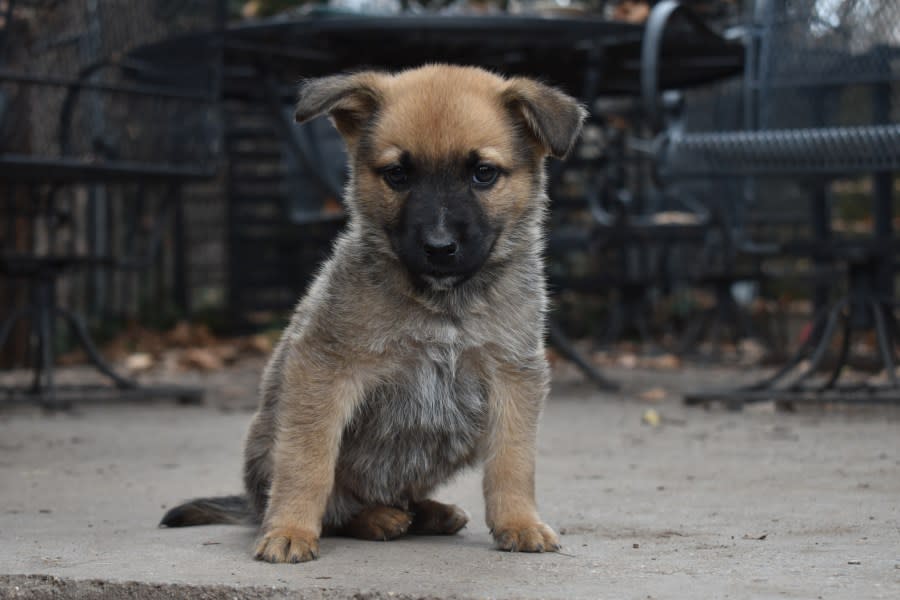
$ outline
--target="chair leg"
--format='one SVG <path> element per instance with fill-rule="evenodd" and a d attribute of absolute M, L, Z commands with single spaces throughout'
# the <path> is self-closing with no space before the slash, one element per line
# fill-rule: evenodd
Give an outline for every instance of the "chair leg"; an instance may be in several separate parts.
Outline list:
<path fill-rule="evenodd" d="M 34 367 L 31 384 L 29 388 L 29 393 L 36 395 L 40 394 L 42 376 L 44 363 L 43 352 L 44 341 L 41 333 L 40 324 L 40 315 L 38 311 L 33 311 L 33 315 L 31 325 L 33 332 L 33 336 L 36 341 L 35 349 L 33 349 L 32 356 Z"/>
<path fill-rule="evenodd" d="M 802 384 L 814 376 L 822 364 L 830 345 L 830 342 L 834 335 L 845 308 L 850 309 L 850 299 L 846 298 L 833 307 L 829 313 L 823 332 L 809 358 L 809 364 L 803 372 L 789 385 L 789 389 L 801 389 Z M 845 314 L 843 318 L 851 318 L 850 314 Z"/>
<path fill-rule="evenodd" d="M 42 285 L 38 292 L 39 296 L 35 322 L 38 333 L 40 351 L 38 365 L 35 374 L 35 392 L 41 397 L 41 403 L 44 408 L 52 409 L 63 408 L 57 404 L 54 377 L 54 330 L 51 309 L 46 297 L 47 291 Z"/>
<path fill-rule="evenodd" d="M 111 379 L 120 388 L 124 388 L 128 389 L 137 387 L 137 383 L 116 373 L 113 369 L 102 357 L 90 337 L 86 326 L 82 318 L 69 310 L 59 307 L 55 307 L 55 311 L 65 319 L 76 336 L 77 339 L 86 352 L 91 363 L 102 373 Z"/>
<path fill-rule="evenodd" d="M 610 311 L 607 320 L 607 327 L 601 342 L 602 346 L 611 346 L 622 337 L 625 327 L 626 316 L 621 303 L 621 299 L 615 298 L 610 307 Z M 554 333 L 551 325 L 550 335 L 552 341 L 555 334 L 563 335 L 561 331 Z"/>
<path fill-rule="evenodd" d="M 712 309 L 703 309 L 700 315 L 694 318 L 687 327 L 679 342 L 676 352 L 679 356 L 686 356 L 695 354 L 695 347 L 703 334 L 707 332 L 713 317 Z"/>
<path fill-rule="evenodd" d="M 809 336 L 802 342 L 800 346 L 775 373 L 756 383 L 750 385 L 743 388 L 748 391 L 757 391 L 766 389 L 775 385 L 787 376 L 804 361 L 815 348 L 819 340 L 819 333 L 832 312 L 825 309 L 825 311 L 819 311 L 814 317 L 811 330 Z"/>
<path fill-rule="evenodd" d="M 870 306 L 874 316 L 875 326 L 879 351 L 885 369 L 889 380 L 893 387 L 898 387 L 898 380 L 895 371 L 893 342 L 884 316 L 882 310 L 882 303 L 874 299 L 870 301 Z"/>
<path fill-rule="evenodd" d="M 832 389 L 837 382 L 846 364 L 851 344 L 852 332 L 852 322 L 850 318 L 844 318 L 840 350 L 836 361 L 832 369 L 832 372 L 823 388 L 824 389 Z"/>
<path fill-rule="evenodd" d="M 0 325 L 0 350 L 4 347 L 9 337 L 16 322 L 20 319 L 31 313 L 31 307 L 21 307 L 16 309 L 4 320 L 2 325 Z"/>
<path fill-rule="evenodd" d="M 646 307 L 642 304 L 637 312 L 633 317 L 635 329 L 636 329 L 642 346 L 647 347 L 651 342 L 650 328 L 646 317 L 642 310 L 640 310 Z"/>
<path fill-rule="evenodd" d="M 619 389 L 619 385 L 603 376 L 597 368 L 590 364 L 586 358 L 575 348 L 555 322 L 550 321 L 548 327 L 549 342 L 562 354 L 564 358 L 572 362 L 592 381 L 601 389 L 606 390 L 614 391 Z"/>

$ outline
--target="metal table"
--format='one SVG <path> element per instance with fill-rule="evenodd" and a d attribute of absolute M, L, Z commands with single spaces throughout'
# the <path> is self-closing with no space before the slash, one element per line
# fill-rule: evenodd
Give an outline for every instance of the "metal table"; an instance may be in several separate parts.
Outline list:
<path fill-rule="evenodd" d="M 58 278 L 68 271 L 80 268 L 143 268 L 149 265 L 153 255 L 145 257 L 116 257 L 107 255 L 73 254 L 67 253 L 47 255 L 9 251 L 0 252 L 0 274 L 12 280 L 23 280 L 31 283 L 31 302 L 16 308 L 0 322 L 0 349 L 4 346 L 17 321 L 28 318 L 36 335 L 39 351 L 31 385 L 24 386 L 0 386 L 0 401 L 14 402 L 38 400 L 46 408 L 67 408 L 74 402 L 101 401 L 113 398 L 124 400 L 159 398 L 175 398 L 183 402 L 199 402 L 203 396 L 202 388 L 171 385 L 144 386 L 118 373 L 105 361 L 91 338 L 85 320 L 79 313 L 58 305 L 56 298 L 56 285 Z M 60 186 L 95 183 L 134 182 L 162 184 L 167 190 L 163 211 L 178 210 L 180 186 L 187 182 L 208 180 L 212 172 L 202 169 L 131 162 L 93 162 L 69 158 L 37 158 L 32 156 L 0 154 L 0 179 L 9 190 L 18 185 L 33 191 L 33 186 L 50 184 Z M 100 373 L 112 381 L 114 387 L 93 384 L 59 385 L 55 378 L 54 334 L 56 318 L 64 321 L 85 353 L 90 364 Z M 156 247 L 167 220 L 161 215 L 152 234 Z M 10 224 L 26 217 L 4 213 Z"/>
<path fill-rule="evenodd" d="M 433 61 L 475 65 L 513 75 L 534 76 L 587 100 L 602 94 L 639 94 L 641 86 L 643 26 L 594 18 L 550 18 L 507 16 L 412 16 L 368 17 L 315 14 L 310 17 L 292 21 L 275 20 L 234 26 L 228 30 L 225 44 L 227 65 L 263 66 L 269 73 L 288 77 L 287 82 L 294 84 L 297 76 L 308 77 L 364 68 L 402 69 Z M 740 71 L 743 63 L 743 46 L 707 36 L 688 35 L 673 29 L 663 41 L 662 61 L 659 66 L 661 89 L 679 88 L 709 82 Z"/>

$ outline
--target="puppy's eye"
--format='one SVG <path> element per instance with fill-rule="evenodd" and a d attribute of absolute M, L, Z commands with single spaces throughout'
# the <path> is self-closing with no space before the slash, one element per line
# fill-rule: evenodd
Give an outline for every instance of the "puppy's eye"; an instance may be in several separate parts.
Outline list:
<path fill-rule="evenodd" d="M 400 188 L 404 187 L 408 184 L 409 178 L 407 171 L 403 166 L 391 166 L 382 171 L 382 175 L 385 181 L 393 188 Z"/>
<path fill-rule="evenodd" d="M 472 180 L 475 185 L 482 187 L 486 187 L 492 185 L 497 179 L 500 171 L 494 166 L 487 164 L 481 164 L 476 166 L 472 175 Z"/>

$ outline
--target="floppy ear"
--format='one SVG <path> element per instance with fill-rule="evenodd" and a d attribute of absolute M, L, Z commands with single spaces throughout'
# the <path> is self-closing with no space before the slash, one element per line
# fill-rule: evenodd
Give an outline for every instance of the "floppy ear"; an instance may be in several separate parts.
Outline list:
<path fill-rule="evenodd" d="M 583 122 L 588 113 L 575 99 L 556 89 L 533 80 L 525 78 L 512 78 L 503 95 L 503 101 L 516 117 L 524 122 L 527 129 L 544 149 L 545 153 L 558 158 L 564 158 L 572 148 L 581 130 Z"/>
<path fill-rule="evenodd" d="M 355 138 L 378 109 L 381 101 L 380 82 L 381 75 L 373 72 L 362 72 L 348 75 L 338 75 L 307 80 L 301 84 L 294 120 L 301 123 L 324 114 L 329 114 L 339 132 L 346 138 Z"/>

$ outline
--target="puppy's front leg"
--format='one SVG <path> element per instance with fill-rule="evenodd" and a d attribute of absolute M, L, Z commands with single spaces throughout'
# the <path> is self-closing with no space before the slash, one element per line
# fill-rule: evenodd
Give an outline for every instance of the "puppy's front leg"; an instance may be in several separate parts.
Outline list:
<path fill-rule="evenodd" d="M 286 373 L 278 408 L 276 438 L 273 450 L 273 477 L 268 504 L 255 552 L 255 558 L 271 562 L 303 562 L 318 557 L 318 543 L 327 502 L 333 487 L 337 460 L 342 432 L 362 394 L 359 384 L 348 376 L 337 375 L 332 379 L 296 364 Z"/>
<path fill-rule="evenodd" d="M 483 482 L 486 506 L 486 519 L 499 549 L 513 551 L 541 552 L 558 550 L 560 546 L 557 535 L 549 526 L 542 522 L 537 512 L 534 496 L 535 445 L 538 420 L 547 391 L 547 371 L 543 359 L 535 359 L 534 367 L 520 368 L 512 366 L 499 367 L 495 372 L 489 402 L 491 412 L 488 451 Z"/>

